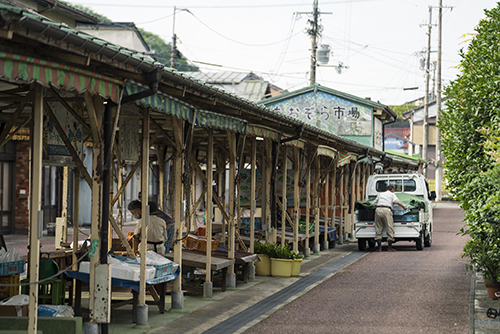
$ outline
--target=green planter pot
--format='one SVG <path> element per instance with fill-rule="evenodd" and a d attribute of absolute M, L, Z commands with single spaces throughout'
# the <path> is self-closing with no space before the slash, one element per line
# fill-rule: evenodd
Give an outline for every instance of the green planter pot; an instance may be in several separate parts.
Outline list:
<path fill-rule="evenodd" d="M 292 270 L 293 260 L 289 259 L 285 259 L 271 258 L 271 275 L 274 277 L 291 277 Z"/>
<path fill-rule="evenodd" d="M 268 255 L 264 254 L 257 254 L 261 260 L 260 262 L 255 262 L 256 274 L 256 275 L 265 276 L 270 276 L 271 274 L 271 261 Z"/>
<path fill-rule="evenodd" d="M 292 263 L 292 269 L 291 276 L 299 276 L 300 272 L 301 265 L 302 261 L 302 259 L 294 259 Z"/>

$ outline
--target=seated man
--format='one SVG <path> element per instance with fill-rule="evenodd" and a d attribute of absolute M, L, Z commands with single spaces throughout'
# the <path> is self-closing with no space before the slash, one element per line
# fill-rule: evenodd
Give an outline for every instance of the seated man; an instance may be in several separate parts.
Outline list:
<path fill-rule="evenodd" d="M 164 255 L 165 253 L 165 248 L 164 244 L 168 237 L 166 228 L 166 224 L 164 220 L 160 218 L 155 215 L 150 215 L 149 220 L 149 225 L 147 228 L 148 233 L 147 236 L 147 250 L 152 250 L 159 254 Z M 134 218 L 139 219 L 136 226 L 133 237 L 140 241 L 141 235 L 142 202 L 138 200 L 133 200 L 128 204 L 128 209 L 134 217 Z M 152 210 L 153 208 L 149 208 Z"/>
<path fill-rule="evenodd" d="M 172 243 L 174 235 L 175 229 L 175 223 L 173 219 L 168 215 L 159 209 L 156 203 L 152 201 L 149 201 L 148 203 L 150 207 L 150 213 L 151 215 L 155 215 L 160 218 L 164 220 L 166 224 L 167 233 L 168 237 L 164 245 L 165 247 L 165 254 L 169 253 Z"/>

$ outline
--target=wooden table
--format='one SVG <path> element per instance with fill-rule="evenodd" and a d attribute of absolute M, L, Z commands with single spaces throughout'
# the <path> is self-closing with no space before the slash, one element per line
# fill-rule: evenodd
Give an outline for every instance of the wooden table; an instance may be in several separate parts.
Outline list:
<path fill-rule="evenodd" d="M 206 254 L 202 252 L 190 250 L 182 250 L 182 266 L 192 267 L 192 274 L 195 268 L 207 269 L 206 258 Z M 235 263 L 235 259 L 224 258 L 213 256 L 212 255 L 210 267 L 212 276 L 214 271 L 222 270 L 222 291 L 226 291 L 226 282 L 227 268 Z M 174 256 L 173 252 L 165 255 L 168 258 L 173 261 Z"/>
<path fill-rule="evenodd" d="M 157 300 L 153 301 L 147 301 L 147 303 L 157 305 L 161 314 L 165 313 L 165 304 L 166 286 L 167 282 L 174 280 L 179 274 L 180 270 L 178 269 L 176 273 L 155 278 L 146 281 L 146 288 L 151 291 L 155 286 L 158 287 L 158 293 Z M 133 304 L 132 316 L 132 320 L 135 324 L 137 321 L 137 316 L 138 294 L 140 287 L 140 281 L 132 281 L 114 278 L 111 278 L 111 285 L 114 286 L 129 288 L 132 290 L 133 298 L 130 300 L 120 301 L 114 304 L 112 300 L 112 309 L 127 304 Z M 71 271 L 67 270 L 65 274 L 76 281 L 75 298 L 74 312 L 76 316 L 81 316 L 82 312 L 81 304 L 82 282 L 89 282 L 90 275 L 88 273 L 84 273 L 77 271 Z"/>

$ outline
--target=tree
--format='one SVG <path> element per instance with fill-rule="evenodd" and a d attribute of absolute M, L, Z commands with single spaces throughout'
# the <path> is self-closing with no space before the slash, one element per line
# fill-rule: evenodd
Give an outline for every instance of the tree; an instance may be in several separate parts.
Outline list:
<path fill-rule="evenodd" d="M 475 199 L 471 195 L 469 186 L 478 175 L 495 167 L 494 160 L 485 148 L 484 144 L 493 137 L 498 137 L 498 131 L 500 123 L 500 62 L 500 50 L 498 46 L 500 42 L 500 6 L 491 10 L 485 10 L 486 19 L 480 21 L 466 51 L 463 48 L 460 52 L 462 59 L 459 65 L 460 75 L 445 88 L 447 110 L 443 110 L 438 126 L 441 131 L 442 149 L 446 159 L 445 165 L 446 175 L 450 190 L 455 197 L 460 200 L 464 209 L 468 210 Z"/>
<path fill-rule="evenodd" d="M 171 53 L 172 51 L 171 44 L 167 44 L 161 37 L 153 33 L 144 30 L 140 28 L 138 29 L 146 43 L 152 51 L 156 51 L 155 52 L 154 58 L 158 61 L 167 66 L 170 66 Z M 200 69 L 198 67 L 189 63 L 187 59 L 183 56 L 181 52 L 177 50 L 175 66 L 175 69 L 179 71 L 197 71 Z"/>

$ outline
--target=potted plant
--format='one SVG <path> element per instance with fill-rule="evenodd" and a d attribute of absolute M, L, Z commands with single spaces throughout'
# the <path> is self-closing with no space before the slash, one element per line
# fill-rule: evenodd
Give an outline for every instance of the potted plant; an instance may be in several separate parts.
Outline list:
<path fill-rule="evenodd" d="M 500 227 L 492 226 L 488 223 L 483 223 L 477 223 L 473 224 L 469 223 L 467 228 L 463 233 L 470 235 L 471 239 L 467 241 L 464 247 L 462 257 L 469 257 L 468 268 L 472 270 L 477 270 L 482 272 L 489 298 L 496 299 L 495 292 L 500 291 L 500 248 L 497 241 L 500 237 Z"/>
<path fill-rule="evenodd" d="M 265 276 L 271 275 L 271 262 L 269 254 L 271 250 L 270 244 L 264 244 L 259 240 L 254 243 L 254 253 L 258 255 L 261 261 L 255 263 L 256 271 L 256 275 Z"/>
<path fill-rule="evenodd" d="M 279 244 L 270 244 L 273 245 L 272 254 L 270 254 L 271 260 L 271 275 L 274 277 L 290 277 L 292 273 L 293 258 L 295 257 L 295 252 L 291 251 L 288 244 L 283 245 Z"/>

